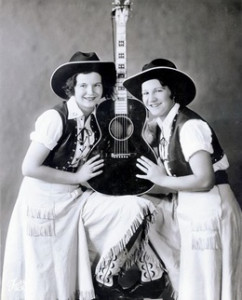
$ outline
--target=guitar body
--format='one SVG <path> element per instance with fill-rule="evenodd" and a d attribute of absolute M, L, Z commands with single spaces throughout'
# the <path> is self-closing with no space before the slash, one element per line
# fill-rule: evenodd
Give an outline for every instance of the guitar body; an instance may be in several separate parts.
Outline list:
<path fill-rule="evenodd" d="M 146 193 L 153 185 L 153 183 L 147 180 L 137 178 L 136 175 L 142 173 L 136 166 L 137 159 L 142 155 L 155 162 L 156 162 L 156 157 L 152 149 L 142 136 L 144 126 L 146 118 L 146 110 L 143 104 L 138 100 L 132 99 L 128 99 L 128 113 L 124 115 L 115 115 L 115 101 L 109 100 L 104 101 L 98 106 L 96 114 L 97 121 L 100 133 L 100 137 L 99 139 L 90 152 L 88 159 L 98 154 L 104 159 L 104 166 L 102 174 L 88 181 L 91 187 L 98 192 L 110 195 L 136 195 Z"/>

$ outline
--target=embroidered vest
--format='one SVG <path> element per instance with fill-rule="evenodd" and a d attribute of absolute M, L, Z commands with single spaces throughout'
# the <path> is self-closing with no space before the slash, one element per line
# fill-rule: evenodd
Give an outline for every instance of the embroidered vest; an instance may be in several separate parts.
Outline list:
<path fill-rule="evenodd" d="M 189 164 L 185 159 L 182 150 L 180 142 L 180 133 L 181 129 L 185 122 L 192 119 L 196 119 L 204 121 L 200 116 L 191 110 L 186 107 L 180 109 L 173 122 L 171 136 L 169 143 L 168 150 L 168 166 L 170 173 L 174 176 L 184 176 L 192 174 L 192 171 Z M 212 133 L 212 146 L 214 151 L 211 155 L 212 162 L 213 164 L 220 160 L 223 157 L 224 153 L 222 148 L 215 133 L 212 128 L 208 125 Z M 215 173 L 215 178 L 216 184 L 223 183 L 227 183 L 228 181 L 227 175 L 225 171 L 219 171 Z"/>
<path fill-rule="evenodd" d="M 54 148 L 49 154 L 43 164 L 53 168 L 71 172 L 76 172 L 78 167 L 71 166 L 72 161 L 76 150 L 77 138 L 77 123 L 76 119 L 68 119 L 68 110 L 66 101 L 53 107 L 60 115 L 62 120 L 63 126 L 63 131 L 62 135 L 57 144 Z M 95 140 L 97 140 L 99 133 L 95 118 L 91 118 L 91 128 L 95 135 Z"/>

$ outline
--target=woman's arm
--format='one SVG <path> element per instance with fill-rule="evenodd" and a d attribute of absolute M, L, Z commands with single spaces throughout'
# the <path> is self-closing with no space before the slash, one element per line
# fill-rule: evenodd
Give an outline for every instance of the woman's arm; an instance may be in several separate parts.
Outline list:
<path fill-rule="evenodd" d="M 166 173 L 164 166 L 158 166 L 148 159 L 144 157 L 138 159 L 137 167 L 145 173 L 145 175 L 138 174 L 137 177 L 140 178 L 147 179 L 160 186 L 168 189 L 172 191 L 189 191 L 194 192 L 205 191 L 210 190 L 214 185 L 215 179 L 210 154 L 206 151 L 202 150 L 197 152 L 192 155 L 189 161 L 190 166 L 192 170 L 193 174 L 179 177 L 169 176 Z"/>
<path fill-rule="evenodd" d="M 22 172 L 24 176 L 32 177 L 49 182 L 53 183 L 68 184 L 79 184 L 85 182 L 91 178 L 96 176 L 102 173 L 102 170 L 99 169 L 103 167 L 103 160 L 97 160 L 99 156 L 94 157 L 88 161 L 83 165 L 79 167 L 78 171 L 75 173 L 58 170 L 47 166 L 44 166 L 43 163 L 47 157 L 50 152 L 50 150 L 42 144 L 37 142 L 33 141 L 30 145 L 23 162 L 22 167 Z"/>
<path fill-rule="evenodd" d="M 154 186 L 146 193 L 149 194 L 165 194 L 163 195 L 171 193 L 171 190 L 166 188 L 162 187 L 159 185 L 154 184 Z"/>

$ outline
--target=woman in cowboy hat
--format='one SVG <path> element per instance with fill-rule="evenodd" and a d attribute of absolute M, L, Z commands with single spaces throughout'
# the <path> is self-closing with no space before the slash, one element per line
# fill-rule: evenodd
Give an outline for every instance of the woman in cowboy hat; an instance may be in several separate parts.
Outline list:
<path fill-rule="evenodd" d="M 34 131 L 30 134 L 31 143 L 23 162 L 22 169 L 24 177 L 11 219 L 6 244 L 2 286 L 2 300 L 31 300 L 35 299 L 44 300 L 58 300 L 76 299 L 89 300 L 95 298 L 89 256 L 98 282 L 97 287 L 103 292 L 124 293 L 117 282 L 112 277 L 118 274 L 121 268 L 132 263 L 139 249 L 140 243 L 134 246 L 134 242 L 147 227 L 154 209 L 154 207 L 148 200 L 133 196 L 113 197 L 99 194 L 84 186 L 89 179 L 102 173 L 103 161 L 98 155 L 89 160 L 85 159 L 97 136 L 93 114 L 96 106 L 104 98 L 110 97 L 116 80 L 115 64 L 111 62 L 101 62 L 95 53 L 88 53 L 76 52 L 68 62 L 58 67 L 54 72 L 51 78 L 51 86 L 54 92 L 63 99 L 67 100 L 46 111 L 37 119 Z"/>
<path fill-rule="evenodd" d="M 173 208 L 175 209 L 181 238 L 180 253 L 179 282 L 178 300 L 240 300 L 242 294 L 241 283 L 242 247 L 241 243 L 242 235 L 241 210 L 229 185 L 226 170 L 229 166 L 227 158 L 212 128 L 197 114 L 186 106 L 195 98 L 196 90 L 193 80 L 185 73 L 177 69 L 173 63 L 165 59 L 156 59 L 145 65 L 141 72 L 125 80 L 124 85 L 130 93 L 138 99 L 142 100 L 157 124 L 154 142 L 158 149 L 160 161 L 157 165 L 145 157 L 138 158 L 137 167 L 146 174 L 137 174 L 137 177 L 150 180 L 162 189 L 168 190 L 173 193 Z M 164 216 L 163 222 L 154 234 L 150 235 L 151 241 L 160 255 L 164 256 L 161 239 L 167 240 L 163 228 L 167 229 L 165 221 L 168 216 Z M 167 203 L 163 204 L 161 200 L 160 207 L 167 207 Z M 165 264 L 167 259 L 163 258 Z M 175 221 L 171 224 L 176 225 Z M 160 233 L 160 242 L 158 238 Z"/>

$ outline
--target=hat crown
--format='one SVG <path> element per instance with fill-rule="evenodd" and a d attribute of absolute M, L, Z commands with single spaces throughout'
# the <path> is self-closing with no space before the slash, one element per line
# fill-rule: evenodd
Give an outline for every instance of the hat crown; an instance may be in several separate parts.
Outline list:
<path fill-rule="evenodd" d="M 90 52 L 86 53 L 79 51 L 77 52 L 71 57 L 70 62 L 81 62 L 96 61 L 100 61 L 100 60 L 96 54 L 95 52 Z"/>
<path fill-rule="evenodd" d="M 154 68 L 161 67 L 166 67 L 170 68 L 177 69 L 175 65 L 175 64 L 170 61 L 165 59 L 160 58 L 158 59 L 152 60 L 150 63 L 146 64 L 143 66 L 142 71 L 143 71 Z"/>

